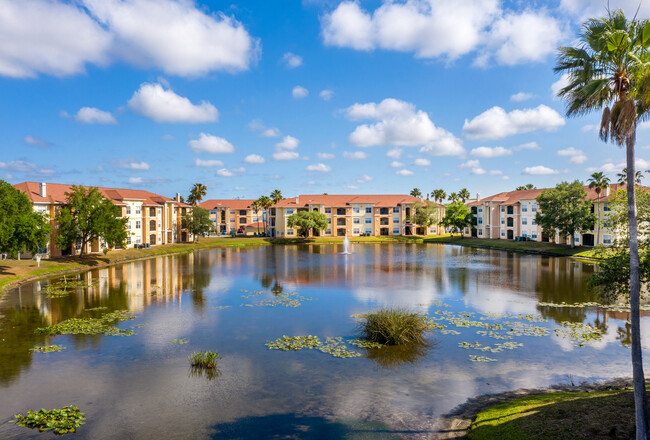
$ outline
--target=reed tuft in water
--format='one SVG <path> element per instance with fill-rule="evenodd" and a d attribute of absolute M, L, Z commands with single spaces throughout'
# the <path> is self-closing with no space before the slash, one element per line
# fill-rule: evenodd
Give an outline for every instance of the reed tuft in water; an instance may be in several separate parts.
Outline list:
<path fill-rule="evenodd" d="M 399 345 L 411 343 L 420 343 L 424 342 L 424 334 L 428 329 L 426 319 L 422 316 L 414 312 L 401 308 L 383 308 L 379 310 L 362 315 L 365 321 L 360 324 L 359 329 L 360 338 L 366 341 L 387 345 Z"/>
<path fill-rule="evenodd" d="M 222 358 L 217 352 L 207 351 L 201 351 L 199 352 L 195 352 L 188 356 L 188 360 L 189 360 L 192 367 L 196 368 L 213 369 L 217 367 L 217 361 Z"/>

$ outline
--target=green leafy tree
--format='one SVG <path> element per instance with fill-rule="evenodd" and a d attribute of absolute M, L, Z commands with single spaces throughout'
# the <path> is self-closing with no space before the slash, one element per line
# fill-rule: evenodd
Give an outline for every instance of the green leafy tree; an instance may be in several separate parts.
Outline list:
<path fill-rule="evenodd" d="M 82 245 L 79 256 L 84 256 L 87 244 L 103 238 L 109 246 L 117 245 L 124 247 L 127 239 L 126 218 L 121 218 L 121 208 L 105 197 L 94 187 L 87 188 L 80 186 L 73 185 L 70 192 L 66 192 L 66 206 L 62 207 L 57 214 L 56 219 L 58 230 L 55 240 L 58 246 L 63 249 L 70 248 L 78 242 Z"/>
<path fill-rule="evenodd" d="M 518 191 L 525 190 L 529 190 L 536 189 L 534 185 L 529 183 L 525 185 L 519 186 L 514 190 Z"/>
<path fill-rule="evenodd" d="M 205 237 L 207 234 L 214 230 L 214 226 L 207 209 L 195 206 L 191 210 L 190 212 L 182 217 L 182 225 L 183 229 L 187 229 L 194 236 L 194 242 L 198 242 L 199 236 Z"/>
<path fill-rule="evenodd" d="M 540 210 L 536 215 L 536 223 L 541 226 L 546 235 L 554 236 L 556 229 L 561 236 L 571 236 L 571 248 L 575 247 L 575 233 L 585 230 L 591 230 L 595 217 L 591 212 L 591 203 L 586 199 L 587 194 L 581 182 L 577 180 L 571 183 L 561 182 L 554 188 L 545 189 L 537 198 Z"/>
<path fill-rule="evenodd" d="M 588 20 L 584 25 L 577 47 L 560 47 L 555 72 L 568 74 L 568 85 L 558 93 L 568 104 L 567 115 L 576 116 L 602 109 L 599 137 L 605 142 L 609 140 L 618 145 L 626 147 L 628 213 L 630 236 L 629 242 L 630 252 L 631 352 L 634 388 L 636 439 L 646 439 L 649 433 L 648 414 L 642 356 L 640 326 L 640 280 L 636 204 L 634 187 L 635 175 L 635 149 L 637 120 L 647 119 L 650 108 L 650 70 L 648 66 L 650 39 L 650 24 L 647 20 L 627 19 L 622 11 L 617 10 L 602 18 Z"/>
<path fill-rule="evenodd" d="M 451 204 L 447 205 L 444 216 L 441 223 L 445 228 L 451 228 L 452 232 L 458 232 L 462 238 L 462 232 L 464 228 L 472 225 L 474 217 L 466 205 L 459 201 L 453 201 Z"/>
<path fill-rule="evenodd" d="M 190 191 L 189 195 L 187 199 L 187 203 L 193 206 L 195 206 L 199 204 L 203 198 L 207 193 L 207 187 L 200 183 L 195 183 L 192 187 Z"/>
<path fill-rule="evenodd" d="M 610 179 L 605 176 L 603 172 L 594 172 L 588 180 L 589 184 L 589 188 L 594 189 L 597 195 L 598 220 L 597 225 L 597 234 L 596 243 L 599 243 L 600 227 L 601 222 L 600 213 L 600 200 L 601 192 L 609 187 Z"/>
<path fill-rule="evenodd" d="M 463 203 L 465 203 L 469 198 L 470 200 L 471 195 L 467 189 L 465 188 L 464 188 L 459 191 L 458 196 Z"/>
<path fill-rule="evenodd" d="M 33 211 L 30 201 L 26 194 L 15 188 L 4 180 L 0 180 L 0 252 L 19 257 L 23 250 L 35 254 L 47 244 L 51 230 L 49 222 L 44 215 Z"/>
<path fill-rule="evenodd" d="M 413 205 L 413 209 L 415 213 L 413 217 L 413 222 L 417 225 L 422 227 L 427 228 L 434 224 L 436 221 L 437 208 L 431 204 L 425 205 L 419 201 Z"/>
<path fill-rule="evenodd" d="M 410 196 L 414 197 L 421 198 L 422 196 L 421 190 L 418 188 L 413 188 L 410 193 Z"/>
<path fill-rule="evenodd" d="M 300 211 L 289 216 L 287 222 L 288 226 L 292 228 L 295 227 L 299 228 L 300 234 L 301 236 L 306 237 L 309 235 L 309 231 L 313 229 L 319 230 L 324 230 L 328 228 L 327 217 L 325 214 L 314 211 Z"/>
<path fill-rule="evenodd" d="M 432 196 L 434 200 L 435 201 L 439 203 L 440 203 L 447 198 L 447 196 L 446 192 L 442 189 L 436 189 L 432 191 Z"/>

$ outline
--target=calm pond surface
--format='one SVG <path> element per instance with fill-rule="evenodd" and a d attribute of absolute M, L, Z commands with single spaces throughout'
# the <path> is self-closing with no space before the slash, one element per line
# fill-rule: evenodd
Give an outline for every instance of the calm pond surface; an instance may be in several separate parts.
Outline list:
<path fill-rule="evenodd" d="M 628 312 L 593 306 L 557 307 L 548 303 L 584 303 L 598 300 L 585 287 L 594 265 L 567 259 L 438 245 L 396 244 L 352 244 L 352 255 L 341 255 L 342 245 L 276 246 L 218 249 L 140 261 L 72 276 L 92 286 L 72 288 L 68 294 L 50 299 L 46 281 L 25 285 L 0 297 L 0 438 L 55 438 L 9 423 L 14 414 L 41 408 L 52 409 L 74 404 L 86 413 L 87 421 L 73 438 L 101 439 L 318 438 L 428 438 L 440 416 L 473 396 L 485 393 L 630 375 Z M 352 316 L 385 306 L 404 306 L 427 314 L 443 327 L 428 334 L 429 345 L 400 350 L 359 348 L 349 344 L 359 319 Z M 75 335 L 46 336 L 34 330 L 75 317 L 96 317 L 115 310 L 127 310 L 137 318 L 119 323 L 118 328 L 134 330 L 133 336 Z M 342 337 L 347 349 L 362 354 L 358 357 L 337 358 L 317 350 L 284 351 L 267 349 L 265 343 L 284 336 Z M 186 356 L 198 350 L 217 350 L 222 356 L 214 379 L 192 373 Z M 59 344 L 67 349 L 52 353 L 31 352 L 30 347 Z M 647 327 L 646 311 L 641 326 Z"/>

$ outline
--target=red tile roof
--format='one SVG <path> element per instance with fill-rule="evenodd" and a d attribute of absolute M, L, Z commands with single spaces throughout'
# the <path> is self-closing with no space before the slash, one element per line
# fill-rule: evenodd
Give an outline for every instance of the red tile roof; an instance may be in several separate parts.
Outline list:
<path fill-rule="evenodd" d="M 199 206 L 205 209 L 227 208 L 236 210 L 241 209 L 250 209 L 250 205 L 256 200 L 253 199 L 212 199 L 201 202 Z"/>
<path fill-rule="evenodd" d="M 97 187 L 102 194 L 118 205 L 123 204 L 125 200 L 142 200 L 145 206 L 159 206 L 171 201 L 176 206 L 190 207 L 189 204 L 177 202 L 173 199 L 143 190 Z M 66 192 L 70 192 L 73 185 L 53 183 L 46 183 L 46 196 L 41 198 L 40 191 L 40 182 L 23 182 L 12 186 L 26 193 L 32 203 L 39 203 L 62 204 L 66 204 Z M 89 188 L 87 185 L 82 187 Z"/>
<path fill-rule="evenodd" d="M 376 207 L 392 207 L 407 204 L 412 204 L 418 201 L 428 204 L 433 204 L 442 206 L 431 200 L 428 201 L 407 195 L 298 195 L 300 196 L 284 199 L 278 203 L 278 207 L 307 207 L 310 205 L 322 205 L 330 207 L 346 207 L 355 204 L 370 204 Z"/>

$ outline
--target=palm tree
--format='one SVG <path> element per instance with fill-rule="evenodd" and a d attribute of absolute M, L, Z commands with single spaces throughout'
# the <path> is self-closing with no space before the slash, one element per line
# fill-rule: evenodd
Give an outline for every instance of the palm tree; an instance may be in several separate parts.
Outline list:
<path fill-rule="evenodd" d="M 419 188 L 413 188 L 410 193 L 410 196 L 420 198 L 422 197 L 422 194 Z"/>
<path fill-rule="evenodd" d="M 460 200 L 460 197 L 458 193 L 454 192 L 453 192 L 449 195 L 449 199 L 453 202 L 456 202 Z"/>
<path fill-rule="evenodd" d="M 250 206 L 254 211 L 256 216 L 257 216 L 260 208 L 260 204 L 259 199 L 254 201 L 253 201 Z M 258 219 L 257 225 L 258 229 L 258 236 L 260 231 L 259 222 L 259 217 Z"/>
<path fill-rule="evenodd" d="M 445 198 L 446 200 L 447 196 L 446 192 L 442 189 L 436 189 L 432 191 L 432 197 L 435 199 L 433 200 L 439 203 L 441 203 Z"/>
<path fill-rule="evenodd" d="M 202 199 L 207 193 L 207 187 L 200 183 L 195 183 L 191 189 L 187 201 L 190 205 L 195 206 L 199 204 Z"/>
<path fill-rule="evenodd" d="M 283 201 L 283 196 L 280 190 L 276 189 L 275 188 L 270 195 L 270 199 L 272 200 L 273 204 L 273 206 L 276 206 L 276 211 L 277 209 L 277 205 L 282 199 Z"/>
<path fill-rule="evenodd" d="M 626 145 L 628 218 L 629 224 L 630 281 L 631 331 L 632 335 L 631 352 L 634 388 L 636 432 L 636 439 L 646 439 L 648 434 L 648 422 L 640 334 L 639 310 L 640 294 L 640 282 L 635 187 L 635 147 L 637 120 L 648 119 L 650 107 L 650 73 L 648 67 L 648 46 L 650 42 L 650 23 L 646 20 L 627 19 L 620 9 L 602 18 L 589 20 L 584 23 L 578 47 L 560 47 L 555 72 L 568 74 L 569 84 L 560 90 L 559 96 L 565 99 L 568 106 L 567 116 L 576 116 L 603 109 L 599 135 L 604 142 L 611 141 L 620 146 Z"/>
<path fill-rule="evenodd" d="M 462 188 L 458 194 L 458 196 L 462 201 L 463 203 L 471 197 L 470 193 L 469 192 L 466 188 Z"/>
<path fill-rule="evenodd" d="M 266 215 L 266 220 L 264 220 L 264 223 L 265 235 L 268 235 L 268 219 L 269 209 L 273 206 L 273 202 L 270 197 L 269 197 L 265 195 L 261 195 L 257 201 L 260 207 Z"/>
<path fill-rule="evenodd" d="M 529 190 L 536 189 L 534 185 L 529 183 L 525 185 L 519 186 L 515 189 L 516 191 L 525 190 Z"/>
<path fill-rule="evenodd" d="M 625 168 L 619 173 L 617 173 L 618 182 L 617 183 L 621 185 L 625 185 L 627 182 L 627 168 Z M 641 183 L 642 178 L 644 177 L 642 172 L 641 171 L 637 171 L 634 173 L 635 177 L 634 178 L 635 184 L 640 185 Z"/>
<path fill-rule="evenodd" d="M 594 172 L 588 180 L 589 182 L 589 188 L 594 189 L 597 195 L 597 202 L 598 218 L 597 233 L 596 244 L 600 243 L 599 242 L 600 218 L 600 195 L 603 190 L 609 187 L 610 179 L 605 176 L 603 172 Z"/>

